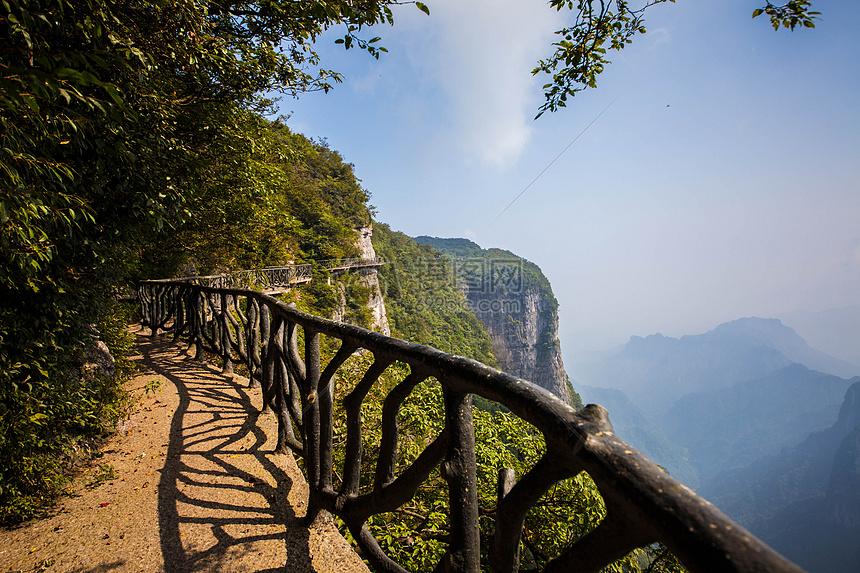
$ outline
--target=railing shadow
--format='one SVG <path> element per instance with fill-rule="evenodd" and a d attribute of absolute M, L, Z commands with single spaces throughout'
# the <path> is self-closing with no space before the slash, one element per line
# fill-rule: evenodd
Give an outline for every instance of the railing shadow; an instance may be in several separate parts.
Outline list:
<path fill-rule="evenodd" d="M 208 570 L 277 571 L 312 571 L 308 530 L 289 502 L 290 493 L 296 485 L 291 477 L 275 463 L 274 444 L 261 426 L 260 397 L 211 366 L 192 360 L 164 337 L 153 338 L 138 335 L 138 344 L 145 365 L 155 373 L 163 376 L 177 388 L 179 401 L 172 420 L 165 464 L 161 472 L 158 502 L 161 548 L 165 570 L 180 573 Z M 281 559 L 284 563 L 272 568 L 272 561 Z"/>

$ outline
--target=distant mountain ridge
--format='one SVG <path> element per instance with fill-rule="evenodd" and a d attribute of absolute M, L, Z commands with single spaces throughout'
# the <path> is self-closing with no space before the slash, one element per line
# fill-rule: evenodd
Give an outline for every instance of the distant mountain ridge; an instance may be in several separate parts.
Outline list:
<path fill-rule="evenodd" d="M 811 369 L 843 377 L 860 374 L 860 367 L 834 358 L 812 348 L 792 329 L 784 325 L 777 319 L 763 319 L 754 317 L 741 319 L 723 324 L 703 334 L 682 336 L 679 340 L 656 334 L 644 338 L 633 336 L 619 353 L 592 364 L 575 366 L 574 376 L 577 381 L 591 386 L 621 389 L 630 399 L 651 416 L 664 416 L 676 401 L 684 395 L 724 388 L 743 381 L 758 379 L 793 363 L 801 363 Z"/>
<path fill-rule="evenodd" d="M 782 313 L 775 315 L 784 323 L 789 325 L 812 346 L 824 351 L 833 356 L 853 364 L 860 364 L 860 304 L 839 308 L 835 308 L 814 312 L 799 311 Z"/>
<path fill-rule="evenodd" d="M 777 550 L 813 573 L 857 573 L 860 560 L 860 375 L 860 367 L 813 348 L 791 328 L 776 319 L 746 318 L 719 325 L 707 333 L 674 339 L 662 336 L 633 337 L 620 351 L 590 365 L 575 367 L 575 378 L 587 401 L 606 400 L 611 421 L 617 418 L 616 433 L 666 467 L 692 469 L 698 492 Z"/>
<path fill-rule="evenodd" d="M 799 443 L 810 433 L 828 428 L 837 417 L 846 391 L 852 382 L 839 377 L 814 371 L 801 364 L 793 363 L 762 378 L 741 382 L 727 388 L 686 395 L 678 400 L 658 425 L 670 440 L 687 451 L 689 461 L 704 478 L 720 471 L 751 463 L 764 456 L 777 453 L 781 448 Z"/>
<path fill-rule="evenodd" d="M 860 375 L 860 365 L 841 360 L 814 348 L 792 328 L 783 324 L 779 319 L 744 318 L 720 325 L 711 332 L 722 335 L 734 336 L 740 339 L 745 339 L 752 343 L 764 345 L 778 350 L 791 362 L 802 364 L 810 369 L 844 378 Z"/>
<path fill-rule="evenodd" d="M 860 559 L 860 377 L 855 377 L 846 393 L 836 422 L 824 430 L 812 433 L 802 441 L 774 455 L 763 458 L 747 466 L 720 473 L 704 483 L 699 492 L 728 514 L 787 557 L 813 573 L 855 573 Z"/>

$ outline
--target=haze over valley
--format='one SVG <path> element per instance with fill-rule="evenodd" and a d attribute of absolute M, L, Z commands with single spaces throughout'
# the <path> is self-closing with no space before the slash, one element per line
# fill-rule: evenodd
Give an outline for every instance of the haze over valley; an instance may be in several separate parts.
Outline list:
<path fill-rule="evenodd" d="M 793 329 L 778 319 L 744 318 L 722 324 L 705 333 L 674 338 L 654 334 L 643 338 L 634 336 L 624 345 L 589 363 L 572 364 L 569 369 L 584 403 L 599 403 L 608 409 L 616 433 L 779 551 L 811 572 L 854 571 L 860 555 L 860 447 L 860 364 L 850 361 L 852 354 L 842 339 L 857 340 L 860 330 L 857 306 L 817 313 L 796 313 L 804 330 L 824 347 L 815 349 Z M 838 317 L 837 324 L 829 331 L 827 321 Z M 842 338 L 828 337 L 830 331 L 842 332 Z M 828 350 L 849 360 L 835 357 Z"/>

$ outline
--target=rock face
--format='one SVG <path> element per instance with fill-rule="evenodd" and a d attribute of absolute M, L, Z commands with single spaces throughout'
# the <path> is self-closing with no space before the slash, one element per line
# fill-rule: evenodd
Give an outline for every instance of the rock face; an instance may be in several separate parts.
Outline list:
<path fill-rule="evenodd" d="M 470 309 L 485 326 L 491 338 L 493 350 L 499 370 L 539 385 L 574 407 L 582 407 L 578 396 L 571 397 L 558 339 L 558 304 L 552 292 L 549 282 L 537 266 L 507 251 L 496 249 L 485 249 L 466 239 L 444 239 L 422 236 L 415 239 L 440 251 L 451 259 L 453 278 L 466 296 Z"/>
<path fill-rule="evenodd" d="M 85 351 L 85 361 L 82 368 L 85 372 L 109 376 L 113 376 L 115 372 L 115 359 L 111 354 L 106 344 L 100 340 L 96 340 L 89 345 Z"/>
<path fill-rule="evenodd" d="M 369 295 L 366 305 L 371 312 L 370 328 L 385 335 L 390 336 L 390 327 L 388 322 L 385 304 L 382 296 L 376 266 L 348 271 L 355 274 L 355 280 L 368 291 Z M 358 236 L 357 241 L 361 258 L 376 258 L 376 254 L 371 241 L 372 235 L 372 226 L 357 228 Z M 334 313 L 332 319 L 339 321 L 344 321 L 346 317 L 346 294 L 344 286 L 339 285 L 341 303 Z"/>
<path fill-rule="evenodd" d="M 373 267 L 361 272 L 365 285 L 369 288 L 371 293 L 367 305 L 373 315 L 372 327 L 373 329 L 386 335 L 390 335 L 390 328 L 387 317 L 385 305 L 379 284 L 378 275 L 376 267 Z M 362 258 L 376 258 L 376 254 L 372 242 L 372 226 L 357 228 L 359 235 L 358 244 Z"/>
<path fill-rule="evenodd" d="M 570 403 L 570 395 L 558 340 L 558 319 L 554 300 L 550 301 L 533 286 L 526 286 L 519 292 L 508 292 L 503 300 L 475 289 L 466 289 L 465 294 L 475 315 L 486 327 L 491 337 L 493 349 L 500 370 L 532 382 L 550 391 L 566 403 Z"/>
<path fill-rule="evenodd" d="M 856 383 L 849 389 L 842 407 L 837 425 L 844 430 L 848 430 L 848 434 L 843 438 L 835 455 L 828 490 L 826 495 L 829 517 L 833 520 L 845 526 L 855 528 L 860 527 L 860 383 Z"/>
<path fill-rule="evenodd" d="M 826 499 L 828 507 L 829 516 L 832 520 L 845 526 L 855 528 L 860 527 L 860 426 L 857 426 L 849 435 L 844 438 L 834 458 L 833 469 Z"/>

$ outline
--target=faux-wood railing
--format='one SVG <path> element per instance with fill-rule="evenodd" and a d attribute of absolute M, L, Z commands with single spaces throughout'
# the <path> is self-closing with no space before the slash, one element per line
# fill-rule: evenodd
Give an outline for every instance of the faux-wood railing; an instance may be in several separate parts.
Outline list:
<path fill-rule="evenodd" d="M 246 365 L 251 379 L 261 382 L 265 404 L 278 416 L 278 451 L 291 450 L 304 458 L 309 486 L 308 520 L 325 511 L 341 517 L 372 567 L 381 573 L 406 571 L 383 552 L 366 523 L 372 515 L 394 511 L 408 503 L 421 484 L 438 466 L 449 490 L 449 532 L 446 551 L 437 571 L 474 572 L 481 570 L 474 427 L 471 400 L 472 393 L 501 404 L 542 432 L 547 449 L 540 461 L 515 484 L 511 475 L 502 476 L 489 564 L 494 573 L 510 573 L 519 570 L 519 542 L 527 512 L 554 483 L 586 471 L 597 485 L 606 507 L 606 516 L 595 529 L 548 563 L 544 571 L 595 572 L 638 547 L 662 541 L 690 570 L 706 572 L 798 572 L 802 571 L 613 434 L 605 408 L 593 404 L 577 412 L 540 387 L 472 360 L 304 313 L 262 293 L 250 290 L 210 288 L 185 281 L 144 281 L 138 289 L 145 323 L 155 336 L 159 330 L 171 330 L 176 339 L 185 334 L 200 358 L 204 349 L 221 357 L 228 373 L 236 361 Z M 399 406 L 415 386 L 432 376 L 443 386 L 445 428 L 412 464 L 396 476 Z M 396 361 L 408 364 L 411 373 L 386 397 L 379 456 L 372 492 L 360 493 L 362 401 L 383 372 Z M 333 380 L 337 371 L 351 355 L 362 350 L 371 352 L 375 360 L 344 402 L 347 419 L 346 454 L 343 468 L 332 468 Z M 340 341 L 340 348 L 326 365 L 320 364 L 320 334 Z M 341 487 L 334 489 L 333 469 L 340 469 Z M 298 348 L 299 329 L 303 331 L 304 357 Z"/>

